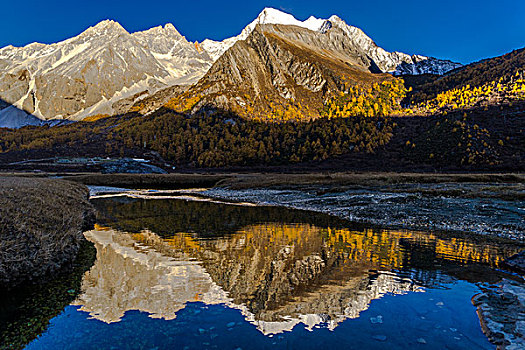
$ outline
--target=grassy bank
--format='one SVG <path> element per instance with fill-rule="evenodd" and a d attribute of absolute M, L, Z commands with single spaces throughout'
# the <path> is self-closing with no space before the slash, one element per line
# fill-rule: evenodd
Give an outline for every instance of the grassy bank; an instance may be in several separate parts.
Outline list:
<path fill-rule="evenodd" d="M 90 227 L 94 221 L 94 210 L 88 200 L 88 190 L 84 186 L 66 181 L 51 179 L 9 177 L 0 177 L 0 288 L 9 289 L 24 282 L 33 283 L 41 282 L 48 279 L 57 272 L 71 265 L 84 238 L 82 232 Z"/>
<path fill-rule="evenodd" d="M 290 188 L 322 187 L 329 191 L 343 191 L 347 189 L 359 187 L 366 188 L 378 187 L 393 192 L 399 191 L 420 193 L 426 195 L 436 195 L 482 198 L 486 197 L 513 200 L 525 200 L 525 175 L 521 174 L 424 174 L 418 173 L 342 173 L 242 173 L 202 174 L 98 174 L 68 175 L 66 179 L 88 185 L 112 186 L 130 188 L 173 189 L 207 187 L 227 187 L 232 189 L 267 188 L 283 187 Z M 454 184 L 454 186 L 437 186 L 440 184 Z M 462 184 L 477 184 L 477 186 L 462 186 Z M 432 184 L 436 186 L 424 186 Z"/>
<path fill-rule="evenodd" d="M 525 180 L 525 175 L 519 174 L 437 174 L 415 173 L 378 173 L 374 172 L 354 173 L 349 173 L 340 172 L 336 173 L 317 173 L 295 174 L 244 174 L 229 177 L 220 182 L 220 186 L 225 186 L 237 189 L 257 187 L 289 186 L 300 185 L 322 185 L 345 186 L 382 186 L 400 184 L 419 184 L 456 183 L 523 183 Z"/>
<path fill-rule="evenodd" d="M 365 186 L 377 186 L 399 184 L 405 183 L 409 184 L 465 183 L 525 183 L 525 174 L 515 173 L 444 173 L 440 174 L 428 173 L 355 172 L 312 172 L 304 173 L 254 172 L 223 172 L 211 174 L 203 172 L 199 173 L 145 174 L 73 174 L 61 174 L 65 179 L 87 185 L 110 186 L 134 188 L 172 189 L 223 186 L 231 187 L 236 189 L 247 188 L 298 185 L 321 185 L 348 186 L 352 185 Z M 37 176 L 46 176 L 50 174 L 38 174 Z M 29 173 L 23 176 L 35 176 Z"/>

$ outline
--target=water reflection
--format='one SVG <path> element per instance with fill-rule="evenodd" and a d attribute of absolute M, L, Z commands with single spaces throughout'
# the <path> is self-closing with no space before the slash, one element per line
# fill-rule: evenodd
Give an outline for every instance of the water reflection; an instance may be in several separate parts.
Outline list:
<path fill-rule="evenodd" d="M 411 281 L 386 272 L 369 273 L 361 264 L 355 266 L 339 264 L 340 260 L 336 254 L 329 258 L 329 248 L 320 254 L 304 248 L 316 237 L 317 231 L 309 226 L 277 227 L 270 224 L 265 227 L 256 227 L 235 235 L 229 239 L 196 241 L 183 234 L 177 235 L 170 239 L 162 239 L 148 230 L 138 234 L 130 234 L 100 228 L 86 233 L 86 237 L 96 244 L 97 252 L 97 262 L 85 276 L 82 287 L 83 293 L 74 304 L 95 318 L 108 323 L 120 321 L 128 310 L 138 310 L 146 312 L 153 318 L 174 319 L 177 312 L 184 308 L 186 303 L 199 301 L 208 304 L 223 304 L 241 311 L 247 321 L 256 325 L 263 334 L 274 334 L 289 330 L 299 323 L 303 323 L 310 329 L 319 324 L 326 323 L 331 330 L 344 319 L 358 317 L 360 312 L 367 309 L 369 302 L 387 293 L 397 294 L 418 289 Z M 264 249 L 262 245 L 251 249 L 253 241 L 246 236 L 258 235 L 258 243 L 263 241 L 279 243 L 280 238 L 290 243 L 288 233 L 304 233 L 303 244 L 287 244 L 278 249 Z"/>
<path fill-rule="evenodd" d="M 345 227 L 349 224 L 320 215 L 277 208 L 247 208 L 172 200 L 168 201 L 103 200 L 97 203 L 103 214 L 98 220 L 105 225 L 85 234 L 97 247 L 97 261 L 83 280 L 83 293 L 75 303 L 94 318 L 108 323 L 120 321 L 128 310 L 146 311 L 151 317 L 172 320 L 188 303 L 198 301 L 209 305 L 222 304 L 237 310 L 263 334 L 268 335 L 289 331 L 302 322 L 308 330 L 321 325 L 333 330 L 344 320 L 357 318 L 375 300 L 386 294 L 400 294 L 426 290 L 421 287 L 440 286 L 457 279 L 475 282 L 492 282 L 500 278 L 490 267 L 497 267 L 504 258 L 520 249 L 513 244 L 498 244 L 492 241 L 470 242 L 463 238 L 417 232 Z"/>

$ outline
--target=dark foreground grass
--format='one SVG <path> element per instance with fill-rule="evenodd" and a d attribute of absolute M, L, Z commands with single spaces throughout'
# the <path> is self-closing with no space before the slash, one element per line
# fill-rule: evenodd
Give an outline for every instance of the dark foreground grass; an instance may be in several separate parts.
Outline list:
<path fill-rule="evenodd" d="M 84 186 L 66 181 L 51 179 L 8 177 L 0 177 L 0 289 L 10 289 L 22 283 L 39 283 L 52 277 L 58 271 L 65 269 L 72 264 L 81 244 L 84 240 L 82 232 L 94 224 L 95 211 L 88 200 L 88 189 Z"/>
<path fill-rule="evenodd" d="M 248 174 L 233 176 L 220 181 L 217 186 L 238 190 L 254 188 L 297 188 L 320 187 L 329 192 L 338 192 L 356 188 L 386 190 L 390 192 L 408 192 L 417 193 L 428 196 L 443 196 L 473 198 L 497 198 L 505 200 L 525 200 L 525 174 L 432 174 L 410 173 L 319 173 L 317 174 Z"/>
<path fill-rule="evenodd" d="M 371 186 L 376 186 L 409 183 L 499 183 L 525 183 L 525 174 L 515 173 L 460 173 L 456 174 L 438 173 L 405 173 L 383 172 L 311 172 L 307 173 L 251 172 L 236 173 L 224 171 L 216 174 L 204 173 L 140 174 L 61 174 L 68 180 L 88 185 L 111 186 L 133 188 L 169 189 L 204 187 L 225 186 L 237 189 L 246 188 L 298 185 L 325 185 L 344 186 L 348 185 Z M 32 174 L 26 174 L 23 176 L 35 176 Z M 47 174 L 40 174 L 37 176 L 44 176 Z"/>
<path fill-rule="evenodd" d="M 138 189 L 171 189 L 225 187 L 236 190 L 256 188 L 303 188 L 321 186 L 328 191 L 342 191 L 353 188 L 372 188 L 387 189 L 392 192 L 412 192 L 430 196 L 447 196 L 473 198 L 498 198 L 506 200 L 525 200 L 525 174 L 515 173 L 471 173 L 447 174 L 375 172 L 354 173 L 350 172 L 300 173 L 277 173 L 273 172 L 265 173 L 256 172 L 248 173 L 231 173 L 225 172 L 216 174 L 197 173 L 147 174 L 71 174 L 64 176 L 69 180 L 87 185 L 111 186 Z M 450 186 L 421 186 L 420 185 L 433 185 L 450 184 Z M 477 186 L 462 186 L 462 184 L 473 184 Z"/>

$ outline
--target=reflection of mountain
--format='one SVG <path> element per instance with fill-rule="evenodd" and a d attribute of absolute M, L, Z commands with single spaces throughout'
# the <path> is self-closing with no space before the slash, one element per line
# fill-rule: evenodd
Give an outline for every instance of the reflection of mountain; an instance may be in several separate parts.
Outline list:
<path fill-rule="evenodd" d="M 139 221 L 141 225 L 155 223 L 144 215 L 154 206 L 158 225 L 152 225 L 164 232 L 163 238 L 148 230 L 130 230 L 126 233 L 100 228 L 85 235 L 97 246 L 97 262 L 83 280 L 83 293 L 76 303 L 96 318 L 108 322 L 118 321 L 129 310 L 140 310 L 150 313 L 151 317 L 171 319 L 189 302 L 200 301 L 209 304 L 224 304 L 228 307 L 237 309 L 264 334 L 273 334 L 289 330 L 301 322 L 309 329 L 324 322 L 331 330 L 345 319 L 359 317 L 360 313 L 368 308 L 369 302 L 387 293 L 397 294 L 417 290 L 416 283 L 388 271 L 409 271 L 414 278 L 424 284 L 430 284 L 439 279 L 451 278 L 435 268 L 436 263 L 442 268 L 456 267 L 461 264 L 498 262 L 507 252 L 493 245 L 468 243 L 458 239 L 443 240 L 433 235 L 408 231 L 364 230 L 352 230 L 342 227 L 330 228 L 307 223 L 288 223 L 283 212 L 279 213 L 281 221 L 249 224 L 245 210 L 251 213 L 255 208 L 233 208 L 243 227 L 229 226 L 231 234 L 212 238 L 207 230 L 205 238 L 183 230 L 185 218 L 181 213 L 191 214 L 193 224 L 187 227 L 200 228 L 195 222 L 213 217 L 213 212 L 201 213 L 198 209 L 227 208 L 216 204 L 170 201 L 169 210 L 175 202 L 179 205 L 176 219 L 163 212 L 162 201 L 138 202 L 143 214 Z M 109 212 L 123 219 L 130 203 L 123 203 Z M 160 221 L 175 222 L 171 235 L 164 231 Z M 267 219 L 274 208 L 257 208 L 260 217 Z M 138 228 L 139 224 L 124 220 L 124 226 Z M 218 214 L 217 220 L 231 217 L 223 210 L 222 216 Z"/>
<path fill-rule="evenodd" d="M 212 282 L 210 277 L 200 265 L 181 254 L 179 261 L 136 243 L 130 235 L 117 233 L 113 230 L 105 231 L 94 230 L 86 233 L 86 237 L 95 244 L 97 251 L 97 259 L 95 264 L 85 276 L 82 286 L 83 293 L 75 303 L 82 305 L 82 309 L 91 313 L 93 317 L 109 323 L 119 321 L 127 310 L 140 310 L 150 313 L 153 318 L 173 319 L 178 311 L 184 308 L 185 302 L 200 300 L 210 303 L 221 303 L 227 301 L 225 293 Z"/>
<path fill-rule="evenodd" d="M 378 268 L 404 268 L 409 267 L 434 268 L 436 260 L 443 264 L 470 263 L 484 263 L 496 268 L 504 258 L 512 255 L 519 250 L 515 245 L 509 245 L 489 237 L 476 236 L 475 241 L 469 236 L 408 231 L 391 231 L 365 228 L 334 217 L 322 214 L 278 207 L 259 206 L 249 207 L 212 203 L 178 200 L 137 200 L 99 199 L 92 201 L 99 213 L 98 221 L 102 224 L 122 231 L 138 233 L 145 229 L 152 231 L 163 237 L 170 238 L 177 232 L 187 232 L 196 237 L 220 237 L 244 230 L 248 227 L 270 222 L 276 222 L 287 224 L 303 223 L 315 226 L 330 244 L 344 250 L 350 260 L 357 261 L 367 261 Z"/>
<path fill-rule="evenodd" d="M 275 222 L 294 223 L 298 222 L 315 224 L 319 226 L 329 226 L 343 227 L 348 222 L 325 215 L 284 208 L 272 207 L 254 207 L 192 201 L 159 199 L 153 200 L 137 200 L 128 198 L 116 197 L 112 199 L 96 199 L 92 201 L 99 213 L 98 222 L 106 226 L 110 226 L 121 231 L 134 232 L 139 232 L 146 228 L 162 236 L 170 236 L 175 232 L 189 232 L 197 234 L 201 237 L 215 237 L 233 233 L 245 226 L 266 222 Z"/>
<path fill-rule="evenodd" d="M 147 230 L 140 234 L 128 234 L 110 230 L 96 230 L 86 233 L 86 237 L 95 243 L 97 250 L 97 260 L 93 268 L 86 275 L 83 282 L 83 293 L 75 303 L 96 318 L 108 322 L 116 322 L 129 310 L 139 310 L 150 313 L 153 318 L 173 319 L 187 302 L 200 301 L 209 304 L 222 304 L 237 309 L 264 334 L 273 334 L 292 329 L 296 325 L 303 322 L 309 329 L 326 321 L 331 329 L 345 319 L 358 317 L 361 311 L 366 310 L 371 300 L 378 298 L 387 293 L 402 293 L 417 289 L 411 282 L 388 273 L 368 274 L 367 269 L 335 266 L 336 256 L 327 264 L 321 256 L 329 253 L 330 247 L 326 246 L 324 254 L 316 249 L 323 247 L 314 244 L 310 251 L 306 248 L 319 232 L 309 226 L 286 227 L 269 225 L 253 228 L 235 235 L 229 239 L 195 241 L 187 236 L 180 234 L 169 240 L 163 240 Z M 250 264 L 250 250 L 246 248 L 250 241 L 246 240 L 246 233 L 257 236 L 260 242 L 275 242 L 275 249 L 264 249 L 262 244 L 257 247 L 258 257 Z M 289 233 L 299 237 L 306 237 L 305 241 L 294 246 L 281 246 Z M 320 282 L 321 273 L 334 280 Z M 237 254 L 238 260 L 227 260 Z M 216 259 L 220 255 L 225 259 Z"/>

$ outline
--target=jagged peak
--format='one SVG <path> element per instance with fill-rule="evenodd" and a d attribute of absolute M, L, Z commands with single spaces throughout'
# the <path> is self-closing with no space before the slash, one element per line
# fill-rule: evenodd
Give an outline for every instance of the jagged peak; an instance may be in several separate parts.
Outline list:
<path fill-rule="evenodd" d="M 167 23 L 163 26 L 161 25 L 153 27 L 149 29 L 143 31 L 139 31 L 132 34 L 163 34 L 173 36 L 182 37 L 182 36 L 172 23 Z"/>
<path fill-rule="evenodd" d="M 124 29 L 118 22 L 110 19 L 106 19 L 101 21 L 94 26 L 92 27 L 95 28 L 102 29 L 111 28 L 120 29 Z"/>
<path fill-rule="evenodd" d="M 335 15 L 331 15 L 333 16 L 330 16 L 328 20 L 330 21 L 339 22 L 344 22 L 344 20 L 342 20 L 339 16 Z"/>
<path fill-rule="evenodd" d="M 294 16 L 290 14 L 274 8 L 266 7 L 261 12 L 258 16 L 253 22 L 249 24 L 247 28 L 250 30 L 254 29 L 256 24 L 274 24 L 293 25 L 303 27 L 312 30 L 317 31 L 322 25 L 324 21 L 323 19 L 319 19 L 311 15 L 307 20 L 303 21 L 298 20 Z"/>
<path fill-rule="evenodd" d="M 129 34 L 119 22 L 110 19 L 106 19 L 99 22 L 95 25 L 89 28 L 81 34 L 89 34 L 94 33 L 99 34 L 108 34 L 112 33 L 121 34 Z"/>
<path fill-rule="evenodd" d="M 257 17 L 257 19 L 262 19 L 260 20 L 264 21 L 268 19 L 287 19 L 296 20 L 294 16 L 277 9 L 269 7 L 265 7 L 260 13 Z"/>

